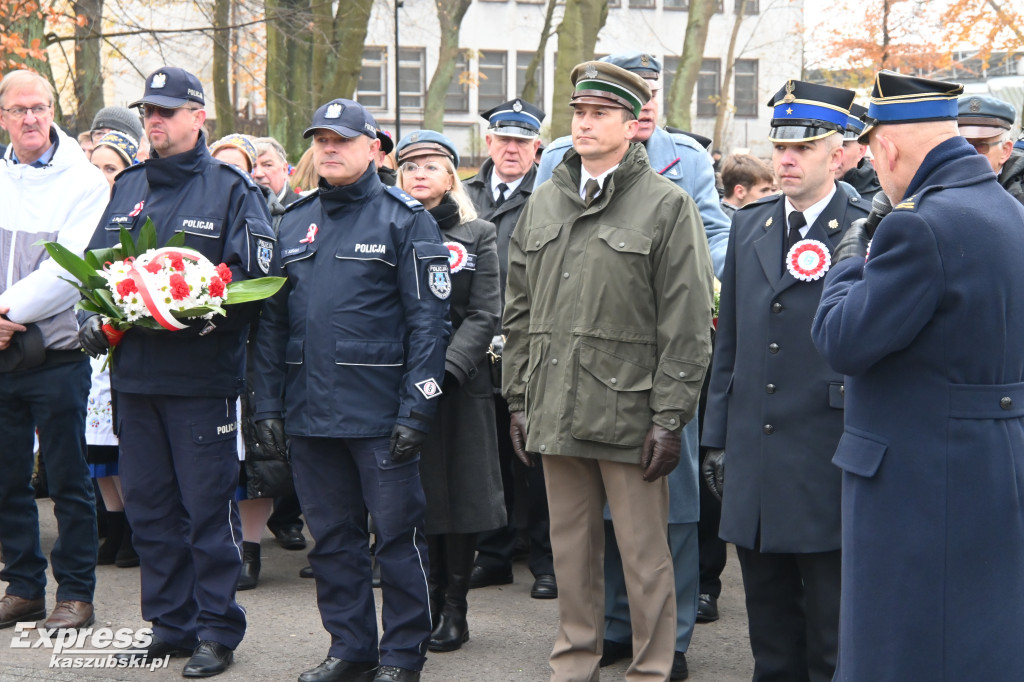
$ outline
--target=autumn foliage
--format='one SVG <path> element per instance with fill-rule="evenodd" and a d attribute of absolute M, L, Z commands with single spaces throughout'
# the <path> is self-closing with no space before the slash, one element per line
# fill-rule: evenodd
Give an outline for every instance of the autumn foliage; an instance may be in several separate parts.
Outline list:
<path fill-rule="evenodd" d="M 6 72 L 13 69 L 30 68 L 32 60 L 37 63 L 46 60 L 46 45 L 41 37 L 33 37 L 43 33 L 33 28 L 43 26 L 50 22 L 65 20 L 53 2 L 42 3 L 35 0 L 0 0 L 0 72 Z"/>

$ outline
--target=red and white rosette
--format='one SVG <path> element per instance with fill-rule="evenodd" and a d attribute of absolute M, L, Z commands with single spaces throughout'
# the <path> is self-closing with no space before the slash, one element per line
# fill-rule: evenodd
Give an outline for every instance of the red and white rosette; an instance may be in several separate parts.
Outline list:
<path fill-rule="evenodd" d="M 468 259 L 468 252 L 465 246 L 457 242 L 445 242 L 444 245 L 449 249 L 449 268 L 451 273 L 454 274 L 460 271 L 466 266 Z"/>
<path fill-rule="evenodd" d="M 831 266 L 831 256 L 826 245 L 817 240 L 803 239 L 792 246 L 786 256 L 786 262 L 789 273 L 796 279 L 807 282 L 814 281 L 824 276 Z"/>

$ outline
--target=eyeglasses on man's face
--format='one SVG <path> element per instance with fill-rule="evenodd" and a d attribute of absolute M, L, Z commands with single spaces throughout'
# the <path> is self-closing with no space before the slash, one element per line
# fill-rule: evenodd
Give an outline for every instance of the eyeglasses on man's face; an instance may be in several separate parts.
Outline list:
<path fill-rule="evenodd" d="M 17 106 L 6 108 L 0 107 L 2 111 L 13 119 L 23 119 L 29 111 L 36 117 L 40 117 L 53 106 L 49 104 L 41 104 L 30 107 Z"/>

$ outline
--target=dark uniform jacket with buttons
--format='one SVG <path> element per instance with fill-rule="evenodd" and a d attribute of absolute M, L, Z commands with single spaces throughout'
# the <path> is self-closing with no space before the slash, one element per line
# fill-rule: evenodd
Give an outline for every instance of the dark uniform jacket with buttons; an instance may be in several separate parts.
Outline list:
<path fill-rule="evenodd" d="M 784 196 L 774 195 L 740 209 L 734 215 L 721 292 L 715 351 L 702 436 L 703 446 L 725 449 L 725 484 L 720 530 L 721 538 L 752 550 L 760 533 L 760 549 L 765 552 L 804 553 L 831 551 L 840 548 L 840 473 L 830 461 L 843 429 L 843 375 L 829 368 L 811 342 L 810 329 L 825 278 L 801 282 L 784 267 L 787 225 Z M 867 216 L 867 203 L 837 188 L 831 200 L 804 237 L 822 243 L 831 254 L 852 221 Z"/>
<path fill-rule="evenodd" d="M 941 682 L 972 680 L 1020 680 L 1024 672 L 1021 626 L 1024 620 L 1024 273 L 1024 208 L 999 186 L 989 164 L 961 138 L 952 138 L 929 152 L 906 194 L 876 229 L 866 263 L 857 259 L 841 262 L 828 275 L 812 334 L 828 363 L 847 376 L 845 431 L 833 461 L 843 470 L 843 562 L 839 660 L 835 680 L 925 680 Z"/>
<path fill-rule="evenodd" d="M 108 247 L 118 243 L 121 227 L 127 229 L 136 241 L 147 218 L 151 218 L 157 231 L 157 246 L 163 246 L 176 232 L 185 232 L 185 246 L 197 250 L 215 264 L 223 262 L 231 268 L 233 281 L 278 274 L 276 240 L 263 194 L 246 175 L 234 167 L 211 158 L 204 137 L 201 133 L 194 149 L 165 158 L 155 155 L 143 164 L 132 166 L 118 174 L 111 198 L 88 249 Z M 114 352 L 111 376 L 112 387 L 119 392 L 155 395 L 230 397 L 239 395 L 245 384 L 245 347 L 249 325 L 259 311 L 259 303 L 228 306 L 226 317 L 214 317 L 215 330 L 202 336 L 197 334 L 207 323 L 201 319 L 192 323 L 189 329 L 171 332 L 133 328 L 127 332 Z"/>
<path fill-rule="evenodd" d="M 421 204 L 397 188 L 383 186 L 371 165 L 356 183 L 340 187 L 325 186 L 289 206 L 278 230 L 282 264 L 288 283 L 265 305 L 253 351 L 255 421 L 284 416 L 287 434 L 308 437 L 377 437 L 389 435 L 396 422 L 421 431 L 429 431 L 444 377 L 445 351 L 449 336 L 448 299 L 452 292 L 447 253 L 434 220 L 424 211 Z"/>
<path fill-rule="evenodd" d="M 507 335 L 503 363 L 503 391 L 511 411 L 526 410 L 528 451 L 549 455 L 565 455 L 639 464 L 643 441 L 653 422 L 674 432 L 694 417 L 711 350 L 712 268 L 707 239 L 693 198 L 651 169 L 644 146 L 632 142 L 618 168 L 606 178 L 602 192 L 588 208 L 579 193 L 582 160 L 572 149 L 547 182 L 537 187 L 512 236 L 503 326 Z"/>
<path fill-rule="evenodd" d="M 445 382 L 434 425 L 422 449 L 420 462 L 421 478 L 427 502 L 426 534 L 481 532 L 502 526 L 507 522 L 499 464 L 492 382 L 487 351 L 499 324 L 498 266 L 495 245 L 495 228 L 490 222 L 477 219 L 460 223 L 457 204 L 449 199 L 429 211 L 437 219 L 443 239 L 451 254 L 449 262 L 452 280 L 450 315 L 453 331 L 446 355 L 445 368 L 450 377 Z"/>

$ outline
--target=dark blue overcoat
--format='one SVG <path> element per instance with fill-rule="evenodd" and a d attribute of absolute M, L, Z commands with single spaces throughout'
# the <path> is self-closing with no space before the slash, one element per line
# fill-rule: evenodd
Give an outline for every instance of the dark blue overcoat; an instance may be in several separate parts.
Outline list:
<path fill-rule="evenodd" d="M 834 461 L 843 471 L 843 565 L 839 663 L 835 680 L 856 681 L 999 682 L 1024 679 L 1024 283 L 1024 208 L 999 187 L 987 162 L 956 137 L 930 152 L 904 200 L 878 226 L 866 264 L 855 258 L 840 263 L 829 273 L 813 331 L 814 341 L 833 368 L 846 374 L 846 424 Z"/>

